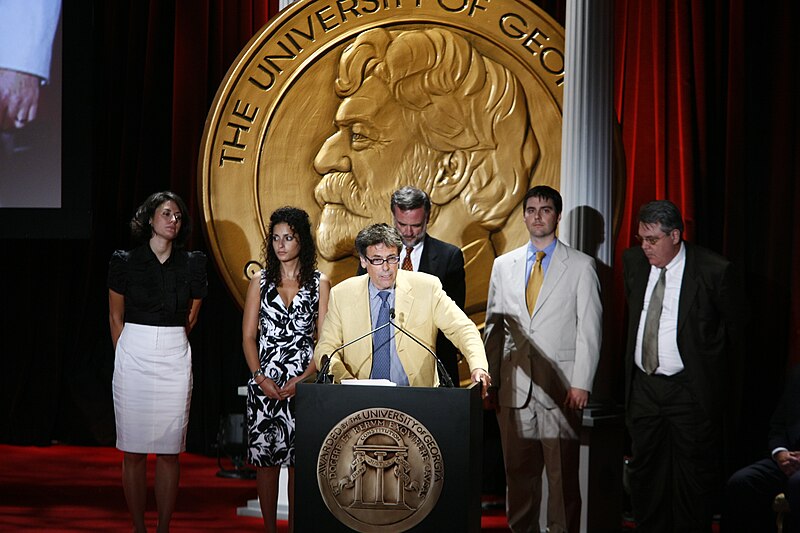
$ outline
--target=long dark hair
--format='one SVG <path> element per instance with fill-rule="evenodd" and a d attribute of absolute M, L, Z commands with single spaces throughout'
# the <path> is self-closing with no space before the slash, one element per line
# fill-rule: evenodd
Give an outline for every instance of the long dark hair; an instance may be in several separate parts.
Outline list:
<path fill-rule="evenodd" d="M 143 204 L 138 207 L 134 216 L 130 222 L 131 235 L 136 242 L 146 242 L 152 237 L 153 231 L 150 221 L 159 206 L 168 201 L 173 201 L 177 206 L 181 213 L 181 226 L 177 236 L 173 242 L 173 247 L 182 248 L 191 232 L 192 225 L 187 206 L 181 198 L 176 194 L 170 191 L 162 191 L 153 194 L 146 199 Z"/>
<path fill-rule="evenodd" d="M 286 223 L 291 228 L 299 242 L 300 246 L 299 260 L 300 266 L 298 285 L 302 287 L 313 282 L 316 268 L 316 248 L 311 233 L 311 226 L 309 216 L 303 209 L 287 206 L 275 210 L 270 217 L 269 232 L 262 249 L 265 265 L 265 271 L 266 281 L 279 286 L 281 281 L 280 263 L 272 245 L 272 237 L 275 226 L 281 223 Z"/>

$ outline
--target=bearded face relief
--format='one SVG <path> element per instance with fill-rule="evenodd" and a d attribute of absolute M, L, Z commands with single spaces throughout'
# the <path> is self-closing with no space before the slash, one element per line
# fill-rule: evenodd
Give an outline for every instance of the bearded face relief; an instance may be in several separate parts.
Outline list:
<path fill-rule="evenodd" d="M 413 185 L 430 192 L 430 178 L 436 171 L 436 153 L 418 142 L 409 125 L 405 123 L 401 109 L 381 80 L 373 77 L 367 79 L 358 91 L 343 100 L 336 113 L 335 122 L 336 131 L 325 141 L 314 159 L 314 168 L 323 177 L 313 193 L 322 210 L 317 242 L 320 253 L 326 260 L 335 260 L 353 254 L 355 235 L 368 224 L 391 221 L 390 197 L 395 190 L 405 185 Z"/>
<path fill-rule="evenodd" d="M 399 31 L 373 30 L 360 35 L 341 55 L 334 89 L 340 100 L 334 119 L 334 131 L 324 142 L 314 157 L 314 170 L 323 177 L 315 190 L 315 198 L 322 211 L 316 240 L 322 256 L 331 262 L 354 254 L 353 241 L 357 232 L 368 224 L 392 221 L 388 202 L 393 191 L 408 184 L 424 190 L 432 199 L 431 225 L 443 208 L 456 218 L 471 217 L 467 224 L 452 224 L 449 233 L 439 232 L 440 237 L 458 245 L 468 244 L 459 230 L 471 225 L 469 239 L 484 238 L 499 227 L 527 188 L 530 171 L 538 153 L 519 81 L 506 68 L 477 54 L 467 40 L 441 28 L 421 31 Z"/>

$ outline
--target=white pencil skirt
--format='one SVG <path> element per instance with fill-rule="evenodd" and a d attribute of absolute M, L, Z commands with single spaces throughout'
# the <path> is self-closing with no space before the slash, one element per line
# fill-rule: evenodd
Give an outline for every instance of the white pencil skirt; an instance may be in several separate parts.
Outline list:
<path fill-rule="evenodd" d="M 124 452 L 174 454 L 185 451 L 185 444 L 192 388 L 191 349 L 183 327 L 160 327 L 126 323 L 117 344 L 115 355 L 115 365 L 112 384 L 117 436 L 116 447 Z"/>

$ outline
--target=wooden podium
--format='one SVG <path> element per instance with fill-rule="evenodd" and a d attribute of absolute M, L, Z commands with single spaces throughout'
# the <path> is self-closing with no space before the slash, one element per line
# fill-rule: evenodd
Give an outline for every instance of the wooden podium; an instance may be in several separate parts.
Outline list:
<path fill-rule="evenodd" d="M 426 388 L 317 384 L 298 384 L 296 397 L 295 530 L 305 532 L 455 531 L 480 532 L 483 422 L 479 387 L 459 388 Z"/>

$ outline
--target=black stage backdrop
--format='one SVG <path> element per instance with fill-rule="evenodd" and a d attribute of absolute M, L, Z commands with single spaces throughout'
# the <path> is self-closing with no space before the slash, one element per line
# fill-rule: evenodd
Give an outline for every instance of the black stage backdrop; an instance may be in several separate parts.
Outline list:
<path fill-rule="evenodd" d="M 90 156 L 92 231 L 89 240 L 0 240 L 0 443 L 46 445 L 55 441 L 77 444 L 114 444 L 114 426 L 110 386 L 114 358 L 108 329 L 106 276 L 108 260 L 114 248 L 130 248 L 127 223 L 136 206 L 151 192 L 171 188 L 187 201 L 196 224 L 189 248 L 206 250 L 196 200 L 196 160 L 204 120 L 220 81 L 245 42 L 278 10 L 273 2 L 203 0 L 102 2 L 98 0 L 66 0 L 64 9 L 84 9 L 84 26 L 65 27 L 65 49 L 75 39 L 92 40 L 92 83 L 81 101 L 65 101 L 64 106 L 82 106 L 92 131 L 85 143 Z M 796 2 L 765 3 L 752 0 L 707 2 L 618 0 L 615 17 L 617 114 L 622 124 L 629 180 L 616 255 L 633 243 L 634 218 L 640 204 L 657 196 L 673 199 L 690 214 L 690 240 L 724 253 L 743 266 L 752 314 L 741 413 L 742 461 L 763 452 L 768 418 L 777 400 L 787 365 L 797 360 L 800 334 L 799 288 L 800 234 L 798 221 L 800 162 L 799 59 L 789 31 L 799 22 Z M 191 338 L 195 379 L 187 448 L 200 453 L 212 453 L 220 415 L 242 411 L 244 401 L 235 394 L 247 376 L 240 341 L 241 314 L 212 266 L 209 272 L 209 293 Z M 653 19 L 650 12 L 635 12 L 639 6 L 649 6 L 668 38 L 678 34 L 690 47 L 664 59 L 671 66 L 691 57 L 693 91 L 688 100 L 668 94 L 644 103 L 632 96 L 632 82 L 650 63 L 635 56 L 644 33 L 639 22 Z M 621 333 L 605 340 L 616 369 L 614 388 L 621 402 L 622 304 L 619 266 L 615 266 L 611 308 L 605 311 Z M 690 171 L 661 180 L 658 170 L 690 152 L 695 156 Z M 688 139 L 682 133 L 672 146 L 673 126 L 686 110 L 697 119 Z M 653 126 L 665 134 L 664 162 L 656 149 L 640 141 L 653 136 Z M 563 25 L 564 1 L 540 2 Z M 648 112 L 657 117 L 645 132 L 629 129 Z M 684 85 L 665 69 L 663 84 Z M 653 171 L 636 166 L 642 161 L 652 161 Z"/>

